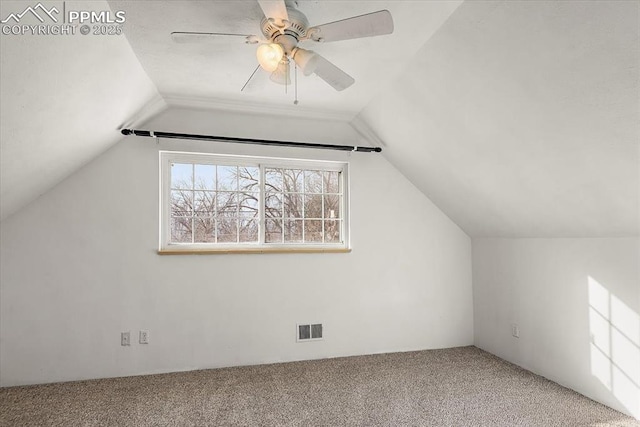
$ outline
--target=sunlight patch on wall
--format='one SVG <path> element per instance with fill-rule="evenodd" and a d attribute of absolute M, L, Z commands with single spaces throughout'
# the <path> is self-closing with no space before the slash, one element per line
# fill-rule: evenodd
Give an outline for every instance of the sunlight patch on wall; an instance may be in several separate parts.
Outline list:
<path fill-rule="evenodd" d="M 588 276 L 589 309 L 591 372 L 606 388 L 612 392 L 616 399 L 637 417 L 640 417 L 640 316 L 606 288 L 593 278 Z"/>

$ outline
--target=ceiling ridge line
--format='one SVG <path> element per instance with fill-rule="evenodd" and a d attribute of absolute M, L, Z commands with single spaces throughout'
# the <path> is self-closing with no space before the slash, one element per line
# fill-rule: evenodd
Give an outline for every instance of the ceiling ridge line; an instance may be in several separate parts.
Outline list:
<path fill-rule="evenodd" d="M 377 134 L 359 114 L 351 120 L 349 124 L 356 132 L 368 142 L 373 145 L 379 147 L 388 147 L 385 143 Z"/>
<path fill-rule="evenodd" d="M 158 93 L 148 101 L 128 119 L 120 126 L 120 129 L 127 128 L 138 127 L 167 109 L 169 106 L 163 97 Z"/>
<path fill-rule="evenodd" d="M 162 95 L 169 107 L 188 108 L 211 110 L 218 110 L 265 115 L 272 115 L 324 120 L 329 120 L 349 123 L 354 117 L 355 113 L 343 111 L 337 112 L 302 108 L 298 106 L 269 105 L 246 102 L 237 102 L 224 99 L 219 99 L 190 97 L 171 95 Z"/>

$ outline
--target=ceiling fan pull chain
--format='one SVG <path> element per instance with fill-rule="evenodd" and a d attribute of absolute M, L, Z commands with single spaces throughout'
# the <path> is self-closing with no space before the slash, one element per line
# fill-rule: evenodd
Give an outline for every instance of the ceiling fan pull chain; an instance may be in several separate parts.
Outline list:
<path fill-rule="evenodd" d="M 243 86 L 240 91 L 242 92 L 247 86 L 256 73 L 260 67 L 260 65 L 258 65 L 248 79 Z"/>
<path fill-rule="evenodd" d="M 286 74 L 285 83 L 285 93 L 288 93 L 288 85 L 291 81 L 290 76 L 290 65 L 291 65 L 289 60 L 287 57 L 287 64 L 286 71 L 285 76 Z"/>
<path fill-rule="evenodd" d="M 297 65 L 294 61 L 294 92 L 295 94 L 294 105 L 297 105 L 298 103 L 298 82 L 297 78 L 298 72 L 297 74 L 298 69 Z"/>

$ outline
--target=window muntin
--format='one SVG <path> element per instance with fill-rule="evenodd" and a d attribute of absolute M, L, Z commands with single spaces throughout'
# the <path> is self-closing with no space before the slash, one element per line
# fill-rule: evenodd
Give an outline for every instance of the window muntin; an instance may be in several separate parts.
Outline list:
<path fill-rule="evenodd" d="M 342 205 L 343 195 L 339 184 L 341 180 L 341 171 L 331 170 L 281 168 L 272 168 L 267 167 L 264 171 L 265 193 L 265 225 L 266 231 L 265 242 L 270 243 L 341 243 L 342 220 L 340 214 L 340 206 Z"/>
<path fill-rule="evenodd" d="M 167 152 L 161 152 L 161 230 L 160 249 L 181 250 L 197 249 L 288 248 L 347 248 L 346 195 L 347 164 L 339 162 L 320 162 L 297 160 Z"/>
<path fill-rule="evenodd" d="M 208 164 L 170 162 L 170 169 L 170 230 L 169 243 L 173 244 L 258 242 L 259 205 L 259 168 L 254 166 L 235 166 Z"/>

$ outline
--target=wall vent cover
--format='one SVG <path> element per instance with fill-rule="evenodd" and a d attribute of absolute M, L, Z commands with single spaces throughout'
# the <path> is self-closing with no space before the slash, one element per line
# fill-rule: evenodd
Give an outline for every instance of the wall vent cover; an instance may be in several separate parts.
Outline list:
<path fill-rule="evenodd" d="M 319 340 L 323 339 L 323 325 L 320 323 L 311 323 L 307 324 L 297 324 L 297 341 L 310 341 Z"/>

